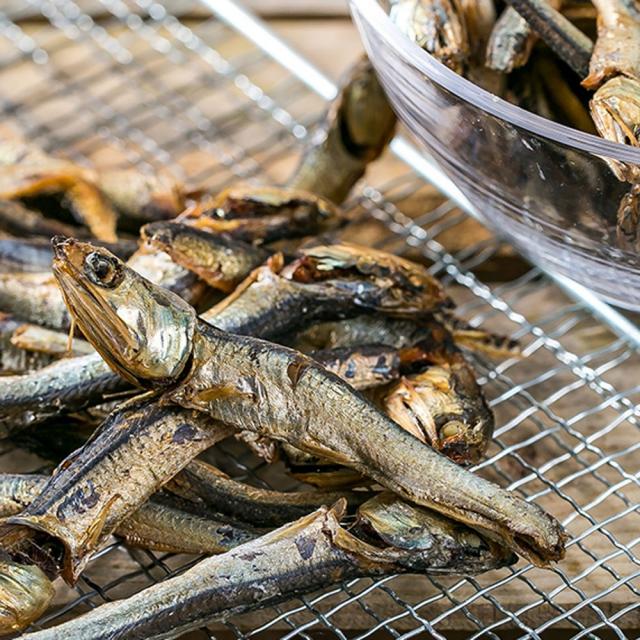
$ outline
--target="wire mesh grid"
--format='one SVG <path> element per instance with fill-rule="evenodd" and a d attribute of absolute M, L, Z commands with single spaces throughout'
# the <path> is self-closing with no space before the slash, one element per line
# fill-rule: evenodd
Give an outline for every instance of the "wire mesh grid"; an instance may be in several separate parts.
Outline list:
<path fill-rule="evenodd" d="M 498 428 L 489 456 L 476 470 L 536 502 L 562 520 L 572 537 L 565 561 L 548 571 L 524 563 L 474 578 L 440 578 L 405 576 L 355 580 L 274 608 L 234 618 L 202 631 L 203 637 L 442 637 L 453 629 L 471 638 L 546 637 L 561 630 L 567 638 L 633 637 L 639 627 L 640 563 L 637 557 L 639 476 L 637 461 L 640 388 L 634 378 L 640 358 L 636 350 L 593 318 L 585 307 L 568 299 L 553 283 L 442 198 L 408 166 L 388 158 L 357 189 L 346 206 L 353 221 L 344 235 L 428 262 L 431 271 L 449 285 L 462 315 L 472 323 L 510 334 L 522 342 L 525 358 L 498 363 L 475 360 L 481 383 L 496 413 Z M 165 6 L 151 0 L 100 0 L 100 15 L 89 15 L 73 0 L 30 0 L 13 10 L 0 10 L 0 104 L 4 123 L 44 149 L 100 165 L 135 164 L 143 170 L 165 167 L 189 182 L 217 190 L 239 179 L 273 183 L 283 180 L 290 172 L 325 105 L 313 92 L 239 33 L 213 18 L 190 20 L 186 11 L 179 20 Z M 74 589 L 60 589 L 55 607 L 35 627 L 49 626 L 184 570 L 198 559 L 129 549 L 115 540 L 96 554 Z M 236 477 L 267 486 L 273 471 L 235 444 L 227 444 L 210 453 L 216 463 Z M 0 456 L 3 469 L 15 453 L 8 444 Z"/>

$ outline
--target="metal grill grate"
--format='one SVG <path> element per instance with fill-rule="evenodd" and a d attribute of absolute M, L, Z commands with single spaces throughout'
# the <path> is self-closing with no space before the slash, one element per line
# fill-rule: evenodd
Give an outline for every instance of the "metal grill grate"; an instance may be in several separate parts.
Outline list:
<path fill-rule="evenodd" d="M 345 235 L 424 260 L 449 285 L 463 317 L 514 336 L 522 341 L 526 357 L 498 364 L 477 360 L 476 365 L 499 424 L 490 456 L 477 470 L 538 503 L 563 520 L 572 536 L 566 560 L 549 572 L 523 564 L 472 579 L 434 579 L 422 576 L 356 580 L 285 605 L 237 618 L 202 632 L 210 637 L 414 637 L 441 637 L 450 630 L 463 631 L 469 638 L 546 637 L 560 629 L 569 638 L 633 637 L 640 626 L 640 561 L 635 553 L 640 537 L 638 447 L 638 350 L 598 321 L 584 302 L 574 302 L 538 269 L 529 266 L 488 234 L 452 254 L 447 249 L 476 225 L 429 186 L 410 166 L 387 157 L 384 174 L 375 166 L 347 205 L 354 221 Z M 324 108 L 324 101 L 279 63 L 252 45 L 251 37 L 215 19 L 175 18 L 168 7 L 151 0 L 100 0 L 100 14 L 87 15 L 80 0 L 30 0 L 13 11 L 0 11 L 0 106 L 5 124 L 46 149 L 103 165 L 132 163 L 144 168 L 164 166 L 190 182 L 218 189 L 239 178 L 273 183 L 284 179 L 294 166 L 305 139 Z M 56 608 L 35 626 L 46 627 L 186 569 L 195 559 L 131 550 L 115 541 L 96 555 L 75 588 L 61 591 Z M 227 471 L 256 483 L 267 483 L 266 468 L 245 452 L 230 445 L 212 454 Z M 16 452 L 6 447 L 0 454 L 0 468 L 25 471 L 38 464 L 30 457 L 18 470 Z M 482 281 L 508 272 L 507 280 L 489 287 Z"/>

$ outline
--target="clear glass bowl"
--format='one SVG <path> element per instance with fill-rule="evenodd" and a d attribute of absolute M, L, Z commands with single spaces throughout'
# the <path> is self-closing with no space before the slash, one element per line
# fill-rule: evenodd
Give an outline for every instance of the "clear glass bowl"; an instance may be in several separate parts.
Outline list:
<path fill-rule="evenodd" d="M 605 159 L 640 165 L 640 150 L 602 139 L 547 120 L 504 101 L 454 73 L 403 35 L 395 26 L 376 0 L 350 0 L 351 10 L 370 58 L 400 119 L 429 154 L 468 199 L 484 222 L 508 239 L 536 264 L 576 280 L 612 303 L 640 311 L 640 257 L 633 247 L 622 247 L 616 235 L 616 221 L 619 204 L 631 185 L 616 179 Z"/>

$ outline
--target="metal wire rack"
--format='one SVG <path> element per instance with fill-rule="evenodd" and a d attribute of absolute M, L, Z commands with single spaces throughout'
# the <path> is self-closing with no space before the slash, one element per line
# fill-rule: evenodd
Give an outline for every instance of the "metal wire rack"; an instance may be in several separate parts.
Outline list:
<path fill-rule="evenodd" d="M 478 578 L 437 579 L 421 576 L 355 580 L 278 607 L 239 617 L 202 631 L 203 637 L 346 637 L 442 638 L 452 629 L 470 638 L 635 637 L 640 626 L 640 561 L 637 556 L 640 488 L 638 459 L 640 387 L 635 379 L 640 355 L 630 339 L 619 337 L 595 317 L 587 303 L 569 298 L 558 285 L 479 227 L 432 188 L 412 166 L 387 158 L 384 175 L 375 167 L 347 204 L 353 222 L 346 235 L 429 262 L 431 270 L 450 286 L 462 314 L 472 322 L 514 335 L 523 344 L 525 357 L 497 364 L 477 359 L 476 366 L 499 425 L 489 458 L 476 469 L 546 508 L 562 520 L 572 537 L 566 560 L 547 572 L 522 563 Z M 181 2 L 180 19 L 168 11 L 171 4 L 147 0 L 99 0 L 97 13 L 88 14 L 79 0 L 30 0 L 0 11 L 0 105 L 4 123 L 45 149 L 102 165 L 132 163 L 146 170 L 163 166 L 192 183 L 218 189 L 238 179 L 277 182 L 288 175 L 333 89 L 326 82 L 315 91 L 291 72 L 293 65 L 276 39 L 264 39 L 271 56 L 256 46 L 258 21 L 242 19 L 242 9 L 227 0 L 211 3 L 211 18 L 189 19 L 189 2 Z M 49 626 L 182 571 L 198 559 L 131 550 L 115 540 L 95 556 L 75 588 L 60 592 L 56 606 L 35 627 Z M 268 470 L 236 445 L 211 454 L 230 472 L 256 484 L 268 482 Z M 15 464 L 38 464 L 7 447 L 0 452 L 0 468 L 16 470 Z M 458 240 L 472 232 L 479 241 L 459 246 Z"/>

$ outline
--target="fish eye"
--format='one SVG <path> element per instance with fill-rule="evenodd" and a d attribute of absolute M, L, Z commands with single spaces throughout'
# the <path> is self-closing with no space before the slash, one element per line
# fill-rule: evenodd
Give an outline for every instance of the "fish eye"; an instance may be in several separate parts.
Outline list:
<path fill-rule="evenodd" d="M 104 287 L 111 288 L 116 286 L 121 279 L 121 270 L 117 261 L 113 258 L 97 252 L 93 252 L 85 257 L 85 271 L 89 279 L 95 284 Z"/>

